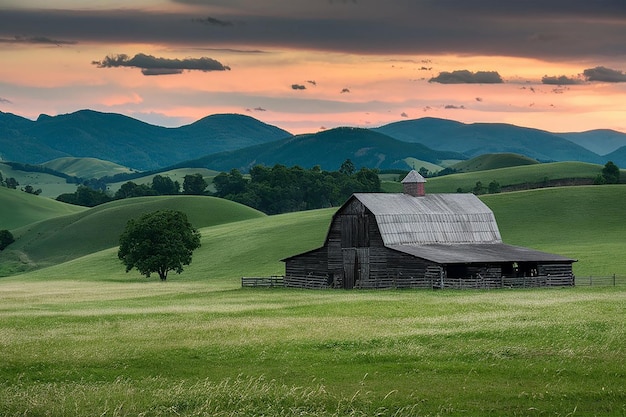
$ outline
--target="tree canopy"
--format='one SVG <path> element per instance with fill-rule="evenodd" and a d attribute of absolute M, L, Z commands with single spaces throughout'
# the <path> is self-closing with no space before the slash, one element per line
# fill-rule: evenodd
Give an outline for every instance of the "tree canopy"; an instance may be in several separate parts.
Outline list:
<path fill-rule="evenodd" d="M 151 273 L 157 273 L 162 281 L 166 281 L 169 270 L 180 274 L 183 270 L 183 266 L 191 263 L 193 251 L 200 246 L 200 233 L 191 225 L 185 213 L 174 210 L 160 210 L 145 214 L 136 219 L 129 220 L 124 231 L 120 237 L 120 246 L 118 252 L 118 257 L 126 267 L 126 273 L 135 268 L 143 275 L 150 277 Z"/>

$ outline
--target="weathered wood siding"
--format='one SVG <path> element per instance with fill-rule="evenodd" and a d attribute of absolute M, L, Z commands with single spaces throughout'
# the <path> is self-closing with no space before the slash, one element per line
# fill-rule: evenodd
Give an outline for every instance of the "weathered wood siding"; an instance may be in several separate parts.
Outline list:
<path fill-rule="evenodd" d="M 323 247 L 318 249 L 286 260 L 286 266 L 284 282 L 286 287 L 309 288 L 328 288 L 332 286 L 332 277 L 329 275 L 327 257 L 328 248 Z"/>

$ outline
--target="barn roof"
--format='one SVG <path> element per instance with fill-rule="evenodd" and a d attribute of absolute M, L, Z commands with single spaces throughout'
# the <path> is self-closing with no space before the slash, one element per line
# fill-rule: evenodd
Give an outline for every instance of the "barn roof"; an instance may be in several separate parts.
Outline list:
<path fill-rule="evenodd" d="M 393 245 L 389 246 L 391 249 L 438 263 L 445 263 L 449 264 L 462 263 L 488 263 L 509 262 L 513 261 L 518 262 L 546 262 L 567 263 L 576 262 L 573 259 L 554 254 L 539 251 L 527 248 L 498 243 L 499 244 L 482 244 L 448 245 L 436 244 L 408 246 L 410 245 Z"/>
<path fill-rule="evenodd" d="M 493 212 L 480 200 L 474 194 L 431 194 L 419 197 L 415 197 L 405 194 L 379 193 L 356 193 L 352 196 L 362 203 L 375 217 L 385 246 L 398 245 L 453 244 L 488 244 L 503 243 L 500 234 Z"/>

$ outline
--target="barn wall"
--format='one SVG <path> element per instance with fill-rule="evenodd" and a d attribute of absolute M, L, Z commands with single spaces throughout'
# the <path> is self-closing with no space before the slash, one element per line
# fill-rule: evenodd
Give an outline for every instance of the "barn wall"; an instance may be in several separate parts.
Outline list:
<path fill-rule="evenodd" d="M 328 288 L 332 286 L 332 276 L 328 274 L 327 248 L 323 247 L 313 251 L 303 254 L 294 257 L 286 260 L 284 285 L 287 287 L 302 288 Z"/>

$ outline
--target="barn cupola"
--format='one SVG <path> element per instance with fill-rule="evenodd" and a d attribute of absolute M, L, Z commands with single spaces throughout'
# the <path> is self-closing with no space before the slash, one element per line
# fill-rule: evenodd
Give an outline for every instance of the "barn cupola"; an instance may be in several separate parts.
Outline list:
<path fill-rule="evenodd" d="M 415 170 L 411 170 L 408 174 L 402 181 L 404 194 L 406 194 L 415 197 L 420 197 L 425 195 L 425 191 L 424 186 L 426 179 Z"/>

